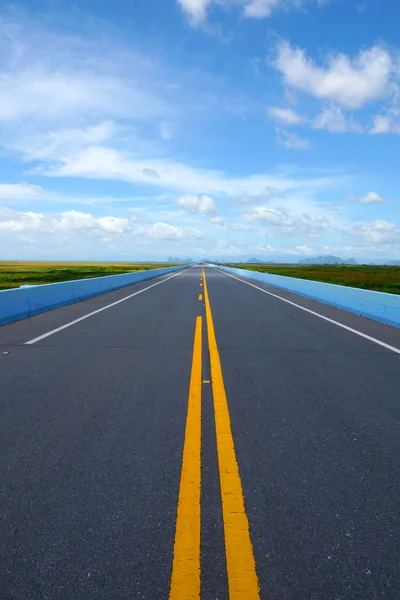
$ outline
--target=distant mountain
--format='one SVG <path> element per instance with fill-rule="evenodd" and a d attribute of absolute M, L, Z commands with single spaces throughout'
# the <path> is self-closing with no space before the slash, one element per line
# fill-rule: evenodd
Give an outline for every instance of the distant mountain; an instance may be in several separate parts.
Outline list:
<path fill-rule="evenodd" d="M 352 258 L 348 259 L 344 259 L 331 255 L 327 255 L 325 256 L 321 256 L 310 258 L 305 259 L 299 262 L 299 264 L 314 265 L 355 265 L 358 263 Z"/>
<path fill-rule="evenodd" d="M 263 264 L 263 261 L 260 260 L 256 258 L 251 258 L 245 262 L 248 264 Z"/>
<path fill-rule="evenodd" d="M 169 263 L 191 263 L 193 262 L 191 258 L 170 257 L 169 257 L 167 261 Z"/>

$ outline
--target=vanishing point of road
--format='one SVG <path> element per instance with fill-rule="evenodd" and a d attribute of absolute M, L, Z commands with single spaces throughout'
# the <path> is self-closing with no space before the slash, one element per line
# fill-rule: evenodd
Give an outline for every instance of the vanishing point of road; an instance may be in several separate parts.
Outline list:
<path fill-rule="evenodd" d="M 217 268 L 197 266 L 21 321 L 0 328 L 0 437 L 2 444 L 0 487 L 0 600 L 190 600 L 398 600 L 400 596 L 400 331 L 269 286 L 221 273 Z"/>

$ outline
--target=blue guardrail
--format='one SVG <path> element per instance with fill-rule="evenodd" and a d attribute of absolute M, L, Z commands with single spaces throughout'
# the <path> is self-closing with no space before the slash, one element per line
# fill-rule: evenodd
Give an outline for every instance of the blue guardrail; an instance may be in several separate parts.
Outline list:
<path fill-rule="evenodd" d="M 400 328 L 400 295 L 367 290 L 326 283 L 246 270 L 227 267 L 217 266 L 221 270 L 280 288 L 357 314 L 381 322 Z"/>
<path fill-rule="evenodd" d="M 0 326 L 8 323 L 77 302 L 95 296 L 176 271 L 187 267 L 169 267 L 116 275 L 34 286 L 0 291 Z"/>

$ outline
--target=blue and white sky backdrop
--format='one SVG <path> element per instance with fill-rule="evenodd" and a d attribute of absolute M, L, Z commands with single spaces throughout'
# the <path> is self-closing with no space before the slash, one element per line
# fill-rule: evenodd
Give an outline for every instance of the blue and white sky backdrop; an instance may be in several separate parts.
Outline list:
<path fill-rule="evenodd" d="M 197 258 L 289 260 L 324 254 L 375 260 L 400 259 L 400 39 L 399 35 L 400 7 L 398 0 L 114 0 L 33 0 L 0 6 L 0 259 L 165 260 L 169 255 Z"/>

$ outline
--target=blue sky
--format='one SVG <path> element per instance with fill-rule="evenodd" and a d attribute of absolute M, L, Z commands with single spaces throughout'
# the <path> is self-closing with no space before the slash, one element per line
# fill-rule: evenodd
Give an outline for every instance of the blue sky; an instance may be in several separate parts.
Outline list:
<path fill-rule="evenodd" d="M 170 255 L 240 260 L 255 257 L 266 260 L 297 260 L 322 253 L 365 260 L 400 259 L 400 217 L 398 152 L 400 136 L 400 58 L 397 27 L 400 17 L 400 5 L 394 0 L 143 0 L 91 1 L 39 0 L 0 6 L 0 259 L 164 260 Z"/>

